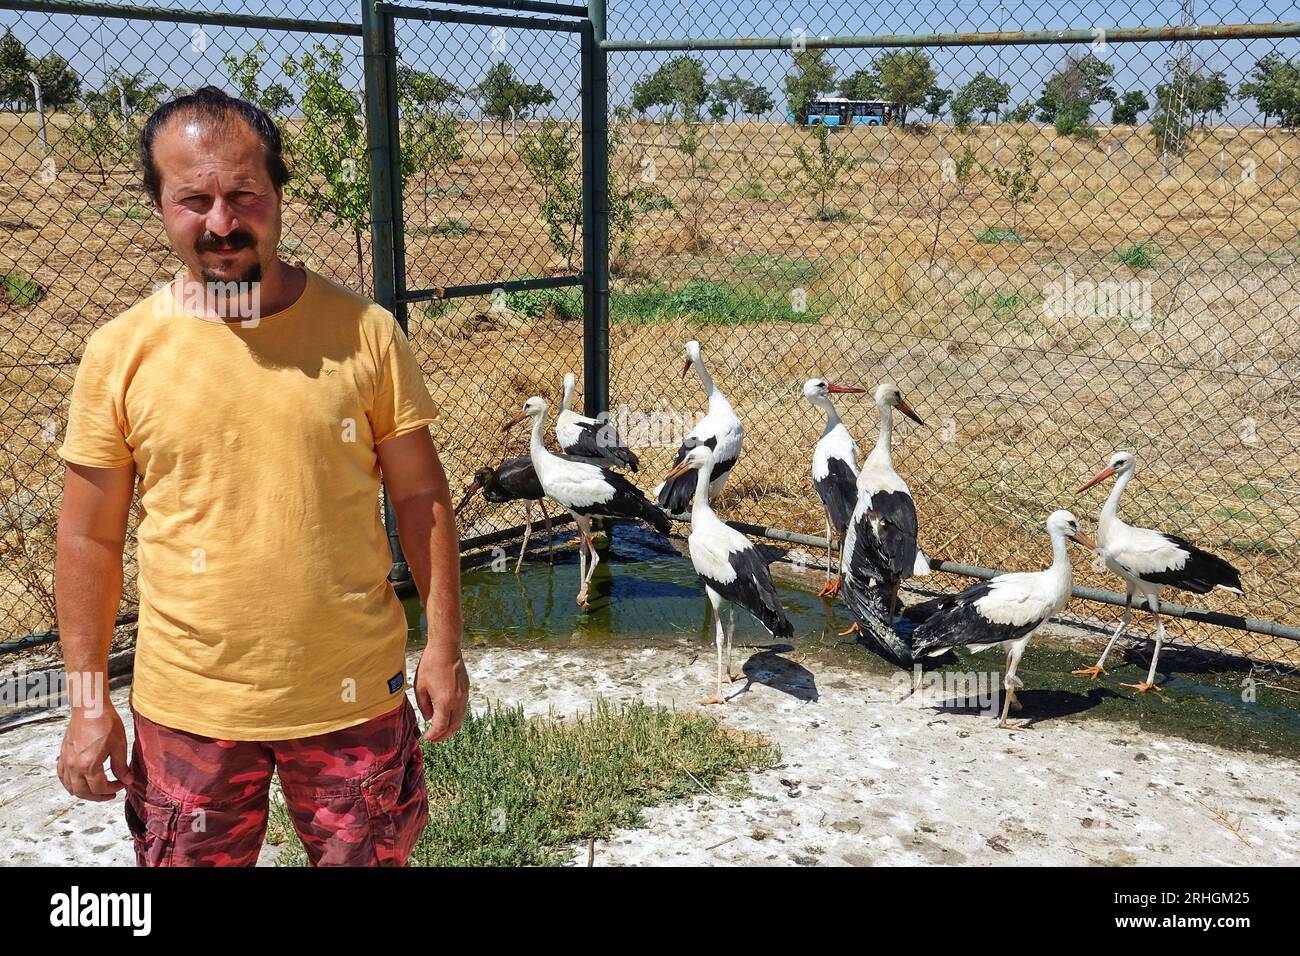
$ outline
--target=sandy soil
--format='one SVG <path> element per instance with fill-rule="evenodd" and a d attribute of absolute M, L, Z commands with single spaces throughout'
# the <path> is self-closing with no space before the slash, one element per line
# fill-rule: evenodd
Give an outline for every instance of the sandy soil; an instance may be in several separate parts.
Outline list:
<path fill-rule="evenodd" d="M 1166 738 L 1142 737 L 1130 723 L 1065 718 L 1036 721 L 1032 729 L 996 730 L 991 716 L 896 703 L 897 682 L 808 654 L 790 656 L 750 651 L 737 655 L 747 680 L 732 685 L 730 703 L 709 712 L 738 730 L 759 733 L 781 746 L 782 764 L 751 776 L 752 795 L 739 799 L 707 794 L 647 811 L 645 828 L 618 832 L 595 843 L 594 865 L 729 864 L 733 865 L 996 864 L 1037 865 L 1293 865 L 1300 861 L 1300 824 L 1293 814 L 1295 761 Z M 711 653 L 699 644 L 643 648 L 467 649 L 476 710 L 490 701 L 523 705 L 529 714 L 567 716 L 584 712 L 598 696 L 692 708 L 710 684 Z M 51 769 L 65 719 L 55 713 L 0 733 L 0 852 L 12 864 L 121 865 L 132 861 L 121 803 L 81 804 L 64 794 Z M 574 864 L 586 865 L 588 848 L 574 847 Z M 125 688 L 114 693 L 120 711 L 125 711 Z M 276 851 L 268 846 L 262 862 L 272 862 Z"/>

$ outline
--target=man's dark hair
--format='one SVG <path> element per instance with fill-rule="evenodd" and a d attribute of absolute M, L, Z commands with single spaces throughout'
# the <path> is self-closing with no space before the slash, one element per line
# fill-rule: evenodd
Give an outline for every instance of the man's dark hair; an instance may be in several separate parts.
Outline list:
<path fill-rule="evenodd" d="M 267 171 L 276 189 L 281 189 L 289 178 L 289 172 L 283 158 L 281 133 L 268 112 L 250 102 L 231 96 L 215 86 L 205 86 L 192 93 L 178 97 L 158 107 L 145 122 L 140 137 L 140 158 L 145 188 L 156 205 L 160 200 L 161 178 L 155 162 L 153 153 L 156 136 L 177 115 L 193 117 L 217 127 L 237 118 L 243 120 L 260 139 L 266 151 Z"/>

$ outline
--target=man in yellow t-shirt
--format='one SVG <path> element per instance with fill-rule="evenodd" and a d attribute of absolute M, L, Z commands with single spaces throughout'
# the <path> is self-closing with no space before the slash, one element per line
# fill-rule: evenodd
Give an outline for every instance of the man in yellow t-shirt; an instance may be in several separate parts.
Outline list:
<path fill-rule="evenodd" d="M 447 483 L 427 427 L 438 413 L 409 344 L 390 312 L 328 279 L 279 260 L 282 188 L 288 176 L 275 123 L 259 108 L 209 86 L 161 106 L 142 127 L 140 150 L 144 181 L 185 273 L 95 331 L 88 342 L 75 380 L 61 456 L 67 464 L 55 570 L 58 623 L 68 674 L 97 685 L 101 694 L 76 694 L 57 769 L 68 792 L 89 800 L 109 800 L 126 787 L 126 818 L 141 866 L 255 863 L 264 836 L 271 774 L 277 770 L 291 815 L 313 863 L 404 864 L 428 817 L 418 729 L 406 692 L 406 616 L 387 579 L 392 559 L 378 504 L 381 476 L 393 502 L 401 544 L 426 612 L 429 638 L 411 683 L 428 726 L 422 739 L 441 741 L 459 729 L 469 692 L 461 645 L 458 544 Z M 135 736 L 130 763 L 122 719 L 106 698 L 107 654 L 121 593 L 123 544 L 132 492 L 138 490 L 139 621 L 131 699 Z"/>

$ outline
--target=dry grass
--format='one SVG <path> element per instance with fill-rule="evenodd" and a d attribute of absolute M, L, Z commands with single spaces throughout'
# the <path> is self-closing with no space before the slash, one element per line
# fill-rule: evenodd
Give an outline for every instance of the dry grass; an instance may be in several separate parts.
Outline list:
<path fill-rule="evenodd" d="M 964 193 L 940 179 L 941 161 L 969 146 L 983 163 L 1008 162 L 1019 139 L 1006 129 L 914 134 L 866 129 L 837 132 L 832 140 L 864 161 L 829 202 L 845 220 L 822 222 L 790 173 L 804 131 L 762 124 L 725 124 L 703 135 L 705 215 L 700 236 L 670 209 L 642 212 L 626 273 L 615 277 L 611 356 L 611 402 L 640 411 L 702 409 L 698 387 L 679 378 L 682 342 L 699 337 L 712 370 L 747 425 L 746 450 L 724 500 L 726 516 L 818 534 L 824 523 L 808 477 L 808 458 L 821 421 L 797 393 L 802 380 L 817 374 L 870 387 L 886 377 L 897 381 L 931 427 L 900 426 L 895 455 L 919 502 L 924 547 L 940 556 L 993 567 L 1025 569 L 1043 561 L 1042 518 L 1056 506 L 1095 516 L 1104 492 L 1073 493 L 1115 447 L 1137 448 L 1145 466 L 1125 505 L 1126 517 L 1184 533 L 1241 566 L 1249 597 L 1197 599 L 1213 609 L 1296 622 L 1300 569 L 1293 556 L 1300 499 L 1299 359 L 1300 141 L 1275 131 L 1221 130 L 1209 133 L 1164 177 L 1146 130 L 1106 129 L 1095 146 L 1027 129 L 1030 148 L 1052 163 L 1036 199 L 1020 209 L 1021 243 L 980 243 L 982 230 L 1011 221 L 1009 205 L 979 173 Z M 36 181 L 30 129 L 3 117 L 0 259 L 36 277 L 50 292 L 39 306 L 2 310 L 4 497 L 23 486 L 57 502 L 57 460 L 34 435 L 43 416 L 62 421 L 79 346 L 90 329 L 130 303 L 174 268 L 155 220 L 87 218 L 84 210 L 140 202 L 133 174 L 122 168 L 102 187 L 94 176 L 62 176 L 47 189 Z M 582 369 L 582 324 L 492 311 L 486 301 L 459 300 L 411 313 L 411 336 L 425 363 L 430 390 L 447 410 L 435 433 L 457 489 L 483 461 L 522 450 L 523 436 L 501 434 L 500 423 L 532 393 L 556 397 L 561 374 Z M 505 139 L 490 130 L 482 148 L 470 127 L 466 160 L 442 180 L 457 189 L 407 198 L 409 284 L 414 287 L 564 272 L 536 214 L 535 192 Z M 674 289 L 699 278 L 782 300 L 797 287 L 816 305 L 811 322 L 730 322 L 706 313 L 629 322 L 624 299 L 657 284 Z M 1043 295 L 1069 272 L 1075 281 L 1147 281 L 1154 314 L 1045 314 Z M 355 285 L 352 236 L 310 221 L 290 202 L 285 234 L 299 244 L 288 255 Z M 633 157 L 653 156 L 660 190 L 679 202 L 688 188 L 672 131 L 645 122 L 627 131 Z M 1189 640 L 1233 643 L 1267 658 L 1297 660 L 1290 643 L 1185 626 Z M 861 444 L 872 442 L 876 425 L 871 402 L 846 397 L 840 407 Z M 657 482 L 675 449 L 643 448 L 642 486 Z M 1137 271 L 1119 263 L 1117 249 L 1150 242 L 1152 266 Z M 475 530 L 519 516 L 480 512 L 468 516 Z M 453 218 L 470 226 L 466 235 L 440 235 L 431 227 Z M 1114 589 L 1114 578 L 1084 567 L 1080 582 Z M 36 610 L 6 630 L 39 629 Z M 1256 166 L 1253 181 L 1239 175 L 1248 159 Z"/>

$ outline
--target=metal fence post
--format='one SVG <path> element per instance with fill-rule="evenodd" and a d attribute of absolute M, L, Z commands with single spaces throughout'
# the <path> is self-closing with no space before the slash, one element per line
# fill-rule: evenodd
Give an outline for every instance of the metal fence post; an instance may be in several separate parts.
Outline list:
<path fill-rule="evenodd" d="M 396 91 L 390 84 L 390 61 L 396 54 L 389 44 L 392 29 L 391 18 L 377 10 L 377 0 L 361 0 L 361 16 L 364 74 L 364 92 L 369 160 L 372 254 L 375 302 L 396 314 L 397 267 L 394 215 L 401 207 L 394 204 L 394 171 L 398 168 L 393 155 L 393 130 Z M 410 575 L 402 553 L 392 502 L 385 487 L 383 494 L 384 518 L 393 564 L 388 578 L 392 582 L 407 580 Z M 405 332 L 404 314 L 397 319 Z"/>
<path fill-rule="evenodd" d="M 609 409 L 609 255 L 607 54 L 599 46 L 605 35 L 605 0 L 594 0 L 589 5 L 589 19 L 583 24 L 582 39 L 583 247 L 584 327 L 584 407 L 586 415 L 595 417 Z"/>

